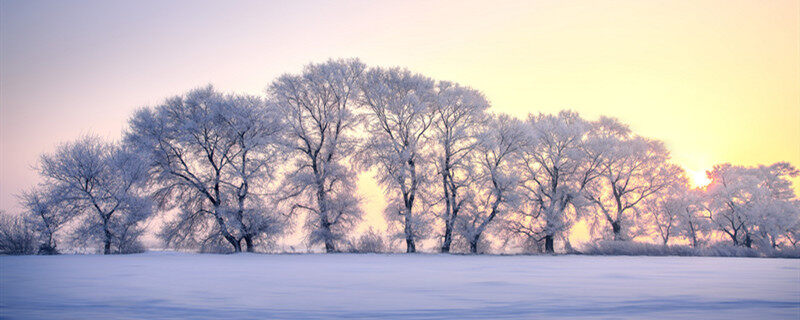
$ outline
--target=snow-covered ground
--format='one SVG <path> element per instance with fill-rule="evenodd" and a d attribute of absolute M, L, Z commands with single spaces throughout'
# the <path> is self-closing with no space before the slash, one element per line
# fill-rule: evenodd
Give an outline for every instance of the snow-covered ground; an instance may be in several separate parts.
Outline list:
<path fill-rule="evenodd" d="M 434 319 L 457 318 L 664 318 L 709 319 L 749 318 L 764 319 L 800 319 L 800 260 L 741 258 L 587 256 L 507 256 L 310 254 L 306 255 L 262 255 L 258 254 L 212 255 L 169 253 L 148 253 L 122 256 L 0 256 L 0 318 L 82 319 L 91 318 L 209 318 L 213 319 L 266 318 L 293 318 L 314 319 L 331 318 Z"/>

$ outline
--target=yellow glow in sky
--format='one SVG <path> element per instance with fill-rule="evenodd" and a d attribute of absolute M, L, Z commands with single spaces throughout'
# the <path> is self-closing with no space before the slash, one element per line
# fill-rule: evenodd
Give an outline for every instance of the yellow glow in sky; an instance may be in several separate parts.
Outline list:
<path fill-rule="evenodd" d="M 38 181 L 31 167 L 41 152 L 51 151 L 56 143 L 90 132 L 118 139 L 132 110 L 207 83 L 214 83 L 219 89 L 260 94 L 272 79 L 284 72 L 299 72 L 304 64 L 333 57 L 359 57 L 368 65 L 403 66 L 438 79 L 455 81 L 482 90 L 493 104 L 492 110 L 522 117 L 532 113 L 574 109 L 590 120 L 604 114 L 620 118 L 637 133 L 665 141 L 675 162 L 684 167 L 697 185 L 702 173 L 718 163 L 752 165 L 786 161 L 800 166 L 800 6 L 796 0 L 767 1 L 436 1 L 236 2 L 83 2 L 79 5 L 62 2 L 2 2 L 0 25 L 2 71 L 0 75 L 0 209 L 15 209 L 14 194 Z M 370 179 L 360 179 L 370 219 L 379 219 L 382 195 Z"/>

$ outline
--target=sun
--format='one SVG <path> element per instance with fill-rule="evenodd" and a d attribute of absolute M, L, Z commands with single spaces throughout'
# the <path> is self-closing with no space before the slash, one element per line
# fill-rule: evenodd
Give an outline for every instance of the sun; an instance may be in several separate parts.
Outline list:
<path fill-rule="evenodd" d="M 690 175 L 692 183 L 696 188 L 701 188 L 707 186 L 711 181 L 712 180 L 707 177 L 705 170 L 701 170 L 697 171 L 692 171 L 688 172 Z"/>

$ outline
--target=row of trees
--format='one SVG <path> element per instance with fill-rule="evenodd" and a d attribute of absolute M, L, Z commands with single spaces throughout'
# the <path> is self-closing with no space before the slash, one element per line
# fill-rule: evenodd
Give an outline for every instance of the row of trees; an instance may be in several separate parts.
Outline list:
<path fill-rule="evenodd" d="M 421 240 L 434 239 L 443 253 L 456 249 L 475 253 L 486 243 L 517 243 L 553 252 L 577 221 L 589 220 L 594 237 L 624 240 L 646 237 L 658 238 L 665 244 L 678 238 L 695 246 L 728 237 L 733 245 L 767 248 L 796 245 L 800 231 L 800 207 L 789 179 L 799 172 L 787 163 L 753 167 L 719 165 L 707 173 L 712 182 L 704 189 L 692 189 L 682 169 L 669 162 L 669 153 L 662 142 L 639 136 L 612 117 L 589 121 L 568 110 L 555 114 L 530 114 L 527 121 L 488 112 L 490 104 L 479 91 L 450 82 L 439 81 L 399 68 L 368 68 L 358 60 L 333 60 L 306 66 L 301 74 L 285 74 L 270 84 L 265 97 L 221 93 L 208 86 L 135 112 L 121 142 L 109 143 L 90 137 L 61 145 L 55 153 L 42 156 L 39 167 L 43 183 L 20 196 L 27 210 L 26 220 L 41 238 L 42 252 L 56 252 L 56 235 L 67 225 L 72 239 L 101 244 L 104 253 L 132 251 L 144 229 L 143 221 L 158 211 L 166 222 L 158 234 L 168 246 L 184 248 L 225 248 L 237 252 L 266 246 L 288 232 L 298 219 L 303 219 L 307 243 L 330 252 L 340 251 L 363 216 L 355 181 L 360 172 L 371 170 L 386 193 L 389 243 L 404 243 L 406 252 L 415 252 Z"/>

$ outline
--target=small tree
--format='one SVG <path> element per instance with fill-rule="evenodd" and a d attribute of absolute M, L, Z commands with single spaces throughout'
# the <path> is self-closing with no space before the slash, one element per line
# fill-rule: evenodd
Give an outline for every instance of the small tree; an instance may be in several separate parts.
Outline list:
<path fill-rule="evenodd" d="M 677 223 L 677 231 L 676 235 L 682 236 L 690 241 L 692 247 L 698 247 L 703 243 L 707 241 L 712 229 L 712 226 L 708 218 L 703 214 L 704 202 L 706 195 L 701 189 L 692 189 L 678 194 L 672 197 L 681 197 L 683 200 L 678 200 Z"/>
<path fill-rule="evenodd" d="M 16 215 L 7 214 L 6 212 L 0 210 L 0 254 L 19 255 L 26 255 L 36 253 L 36 235 L 34 231 L 24 218 Z"/>
<path fill-rule="evenodd" d="M 664 245 L 668 244 L 670 239 L 676 237 L 685 237 L 690 241 L 693 247 L 697 247 L 701 237 L 707 230 L 707 220 L 700 214 L 702 207 L 701 199 L 702 195 L 701 190 L 690 190 L 689 182 L 683 170 L 679 170 L 679 175 L 673 179 L 672 184 L 657 194 L 643 201 L 643 208 L 647 215 L 641 222 L 647 224 L 661 240 Z"/>
<path fill-rule="evenodd" d="M 147 167 L 136 154 L 117 145 L 107 143 L 95 137 L 87 136 L 76 141 L 63 144 L 52 154 L 42 155 L 39 168 L 46 185 L 52 186 L 56 192 L 50 193 L 52 203 L 68 203 L 79 220 L 80 226 L 73 234 L 79 244 L 101 242 L 103 255 L 122 251 L 122 247 L 135 240 L 140 232 L 136 233 L 132 231 L 140 228 L 139 223 L 149 217 L 152 212 L 150 200 L 141 193 L 142 184 L 147 176 Z"/>
<path fill-rule="evenodd" d="M 19 197 L 21 202 L 26 209 L 26 219 L 39 238 L 39 254 L 58 254 L 56 233 L 60 231 L 70 220 L 80 213 L 80 207 L 66 196 L 67 188 L 56 188 L 52 186 L 42 185 L 38 187 L 24 192 Z"/>

